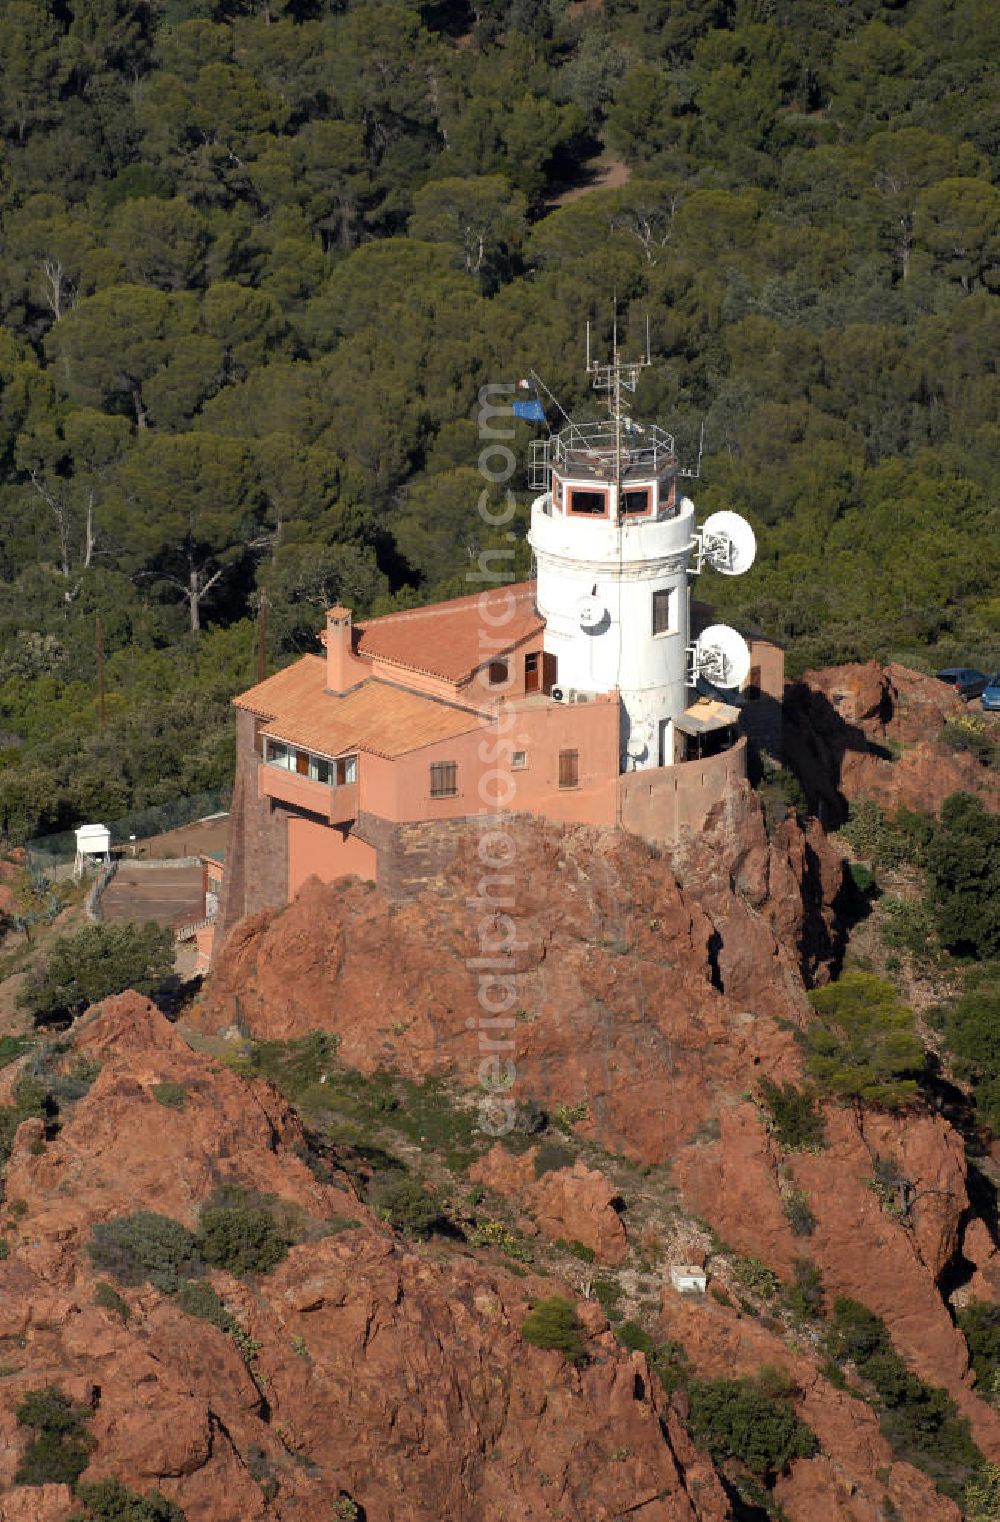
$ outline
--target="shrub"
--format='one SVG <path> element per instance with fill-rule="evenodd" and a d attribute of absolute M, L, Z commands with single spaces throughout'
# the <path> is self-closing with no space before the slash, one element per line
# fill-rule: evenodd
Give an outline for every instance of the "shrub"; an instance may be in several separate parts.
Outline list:
<path fill-rule="evenodd" d="M 896 1108 L 914 1097 L 925 1067 L 924 1051 L 916 1033 L 913 1012 L 900 1003 L 892 985 L 868 973 L 848 973 L 836 982 L 810 992 L 809 998 L 818 1018 L 805 1032 L 809 1071 L 825 1090 L 846 1099 L 860 1100 L 884 1108 Z"/>
<path fill-rule="evenodd" d="M 958 1312 L 957 1323 L 967 1342 L 971 1363 L 976 1374 L 978 1387 L 982 1393 L 990 1391 L 995 1375 L 1000 1368 L 1000 1306 L 991 1303 L 972 1301 Z"/>
<path fill-rule="evenodd" d="M 212 1286 L 203 1280 L 196 1280 L 183 1283 L 179 1288 L 177 1294 L 177 1303 L 185 1313 L 206 1321 L 227 1334 L 232 1334 L 237 1323 Z"/>
<path fill-rule="evenodd" d="M 186 1522 L 185 1513 L 155 1489 L 143 1496 L 131 1491 L 116 1479 L 107 1479 L 96 1483 L 83 1483 L 77 1488 L 76 1499 L 84 1509 L 76 1512 L 69 1518 L 69 1522 Z"/>
<path fill-rule="evenodd" d="M 783 1294 L 786 1306 L 794 1318 L 801 1321 L 818 1319 L 822 1315 L 824 1302 L 822 1281 L 819 1269 L 808 1258 L 795 1259 L 794 1268 L 794 1278 L 792 1284 L 785 1287 Z"/>
<path fill-rule="evenodd" d="M 290 1242 L 269 1208 L 262 1204 L 243 1202 L 229 1205 L 207 1206 L 200 1212 L 197 1239 L 198 1248 L 205 1263 L 224 1269 L 238 1276 L 254 1273 L 267 1273 L 286 1257 Z"/>
<path fill-rule="evenodd" d="M 561 1170 L 572 1166 L 574 1159 L 574 1153 L 560 1141 L 548 1138 L 539 1145 L 534 1162 L 534 1170 L 536 1179 L 547 1173 Z"/>
<path fill-rule="evenodd" d="M 185 1108 L 187 1101 L 187 1091 L 184 1085 L 171 1081 L 165 1081 L 153 1085 L 151 1091 L 154 1098 L 159 1104 L 167 1108 L 180 1110 Z"/>
<path fill-rule="evenodd" d="M 733 1271 L 738 1284 L 745 1290 L 756 1295 L 765 1300 L 775 1298 L 780 1288 L 780 1281 L 776 1273 L 754 1256 L 739 1256 L 733 1257 Z"/>
<path fill-rule="evenodd" d="M 978 1115 L 990 1127 L 1000 1132 L 1000 963 L 984 964 L 969 975 L 960 999 L 936 1012 L 936 1021 L 952 1059 L 953 1071 L 957 1077 L 973 1084 Z"/>
<path fill-rule="evenodd" d="M 95 1286 L 94 1297 L 94 1304 L 101 1308 L 106 1309 L 118 1315 L 123 1323 L 127 1323 L 130 1318 L 130 1309 L 127 1303 L 111 1285 L 104 1281 L 98 1281 Z"/>
<path fill-rule="evenodd" d="M 557 1296 L 540 1301 L 526 1317 L 521 1330 L 525 1341 L 538 1348 L 559 1351 L 573 1362 L 581 1362 L 584 1355 L 580 1324 L 572 1305 L 563 1298 Z"/>
<path fill-rule="evenodd" d="M 19 1001 L 30 1011 L 36 1025 L 67 1025 L 89 1006 L 129 988 L 152 996 L 173 972 L 174 944 L 172 932 L 149 923 L 97 924 L 58 939 L 36 977 L 24 989 Z"/>
<path fill-rule="evenodd" d="M 809 1236 L 815 1231 L 817 1219 L 811 1208 L 808 1197 L 802 1190 L 795 1190 L 784 1198 L 783 1205 L 785 1214 L 793 1233 L 797 1236 Z"/>
<path fill-rule="evenodd" d="M 595 1250 L 577 1239 L 568 1240 L 562 1237 L 555 1239 L 554 1245 L 558 1248 L 569 1253 L 583 1261 L 589 1263 L 595 1262 L 596 1256 Z"/>
<path fill-rule="evenodd" d="M 137 1285 L 146 1280 L 167 1293 L 175 1293 L 182 1278 L 194 1273 L 199 1266 L 196 1237 L 180 1223 L 154 1212 L 145 1211 L 94 1225 L 89 1250 L 93 1264 L 127 1285 Z"/>
<path fill-rule="evenodd" d="M 440 1209 L 434 1196 L 428 1192 L 420 1179 L 393 1170 L 374 1179 L 369 1190 L 369 1201 L 381 1216 L 396 1229 L 416 1237 L 425 1237 L 440 1218 Z"/>
<path fill-rule="evenodd" d="M 821 1149 L 825 1141 L 825 1123 L 815 1092 L 810 1089 L 799 1089 L 789 1082 L 779 1085 L 768 1079 L 763 1079 L 759 1087 L 760 1099 L 770 1118 L 773 1133 L 781 1146 L 789 1150 Z"/>
<path fill-rule="evenodd" d="M 691 1429 L 719 1461 L 734 1458 L 745 1464 L 755 1475 L 766 1477 L 782 1473 L 794 1457 L 812 1457 L 818 1450 L 817 1438 L 806 1425 L 799 1421 L 785 1398 L 771 1396 L 756 1380 L 745 1379 L 694 1380 L 688 1388 Z"/>
<path fill-rule="evenodd" d="M 668 1393 L 686 1386 L 690 1371 L 686 1352 L 682 1344 L 674 1340 L 657 1342 L 636 1322 L 630 1320 L 622 1322 L 615 1334 L 622 1345 L 632 1351 L 641 1351 L 645 1354 L 651 1368 L 657 1375 Z"/>
<path fill-rule="evenodd" d="M 837 1365 L 852 1362 L 861 1378 L 874 1387 L 878 1400 L 880 1425 L 896 1456 L 925 1471 L 942 1492 L 957 1500 L 984 1462 L 970 1435 L 968 1424 L 944 1390 L 925 1384 L 910 1372 L 894 1348 L 884 1321 L 860 1303 L 844 1297 L 835 1301 L 833 1316 L 825 1338 L 826 1351 Z"/>
<path fill-rule="evenodd" d="M 76 1404 L 56 1385 L 27 1392 L 15 1409 L 17 1425 L 32 1429 L 34 1433 L 15 1475 L 15 1483 L 28 1486 L 40 1486 L 48 1484 L 75 1484 L 88 1463 L 93 1441 L 85 1426 L 91 1414 L 88 1407 Z"/>
<path fill-rule="evenodd" d="M 988 811 L 977 796 L 956 792 L 942 804 L 940 823 L 927 849 L 929 896 L 940 940 L 945 947 L 959 954 L 981 958 L 1000 957 L 1000 817 Z"/>

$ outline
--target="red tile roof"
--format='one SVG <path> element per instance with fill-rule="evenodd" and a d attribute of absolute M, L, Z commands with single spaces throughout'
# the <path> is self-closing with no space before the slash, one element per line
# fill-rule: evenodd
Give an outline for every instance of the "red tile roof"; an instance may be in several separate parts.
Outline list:
<path fill-rule="evenodd" d="M 308 655 L 234 699 L 236 706 L 265 720 L 263 734 L 332 757 L 355 751 L 365 751 L 389 758 L 481 727 L 485 720 L 471 711 L 371 678 L 342 697 L 326 692 L 326 657 Z"/>
<path fill-rule="evenodd" d="M 458 683 L 469 678 L 475 670 L 544 629 L 544 623 L 535 606 L 535 582 L 531 581 L 496 588 L 424 607 L 371 619 L 361 626 L 355 653 Z"/>

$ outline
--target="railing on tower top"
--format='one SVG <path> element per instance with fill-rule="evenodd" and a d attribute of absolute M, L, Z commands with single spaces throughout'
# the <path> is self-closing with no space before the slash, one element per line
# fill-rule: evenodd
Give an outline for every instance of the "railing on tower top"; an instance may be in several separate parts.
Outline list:
<path fill-rule="evenodd" d="M 571 423 L 558 434 L 546 439 L 534 440 L 532 448 L 531 489 L 544 490 L 548 487 L 550 470 L 554 466 L 568 476 L 613 479 L 617 462 L 615 425 L 612 419 L 588 423 Z M 655 424 L 638 424 L 626 419 L 623 430 L 621 456 L 622 479 L 657 477 L 678 467 L 674 437 Z"/>

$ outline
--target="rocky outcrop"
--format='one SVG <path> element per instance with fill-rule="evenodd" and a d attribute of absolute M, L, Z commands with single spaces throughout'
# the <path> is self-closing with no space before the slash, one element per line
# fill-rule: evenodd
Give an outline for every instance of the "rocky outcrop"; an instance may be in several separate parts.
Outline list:
<path fill-rule="evenodd" d="M 885 1522 L 887 1496 L 897 1511 L 887 1513 L 912 1522 L 960 1522 L 959 1508 L 936 1491 L 931 1481 L 909 1464 L 895 1462 L 872 1409 L 846 1391 L 834 1388 L 817 1370 L 813 1359 L 790 1350 L 786 1343 L 751 1317 L 731 1315 L 712 1301 L 685 1297 L 667 1288 L 663 1300 L 662 1321 L 665 1334 L 682 1342 L 697 1374 L 709 1378 L 730 1378 L 754 1374 L 764 1366 L 783 1373 L 792 1389 L 798 1416 L 815 1432 L 821 1451 L 815 1458 L 797 1462 L 777 1483 L 774 1496 L 789 1516 L 817 1522 Z"/>
<path fill-rule="evenodd" d="M 615 1265 L 626 1258 L 628 1243 L 616 1193 L 603 1174 L 579 1161 L 570 1167 L 537 1174 L 538 1147 L 516 1156 L 497 1143 L 488 1154 L 469 1169 L 470 1177 L 511 1200 L 528 1212 L 536 1228 L 552 1240 L 578 1244 L 591 1251 L 598 1262 Z"/>
<path fill-rule="evenodd" d="M 672 871 L 638 842 L 617 834 L 516 820 L 507 827 L 515 850 L 508 909 L 490 912 L 474 898 L 484 875 L 474 829 L 459 841 L 450 890 L 399 905 L 361 884 L 309 882 L 285 910 L 246 921 L 228 938 L 197 1018 L 211 1032 L 234 1025 L 275 1038 L 297 1037 L 318 1026 L 339 1034 L 343 1060 L 367 1073 L 388 1066 L 416 1075 L 442 1071 L 472 1091 L 496 1031 L 478 1003 L 480 960 L 498 954 L 515 999 L 501 1027 L 515 1071 L 514 1098 L 583 1108 L 580 1130 L 612 1151 L 649 1162 L 668 1156 L 715 1116 L 719 1096 L 759 1070 L 791 1078 L 800 1068 L 794 1036 L 763 1015 L 801 1022 L 808 1009 L 793 953 L 782 946 L 768 922 L 770 889 L 754 904 L 734 890 L 715 898 L 711 872 L 682 889 Z M 739 853 L 722 824 L 706 846 L 721 873 L 727 848 L 738 873 Z M 754 844 L 768 848 L 760 828 L 745 831 Z"/>
<path fill-rule="evenodd" d="M 621 1350 L 594 1306 L 585 1307 L 591 1362 L 583 1368 L 525 1343 L 519 1330 L 533 1298 L 570 1291 L 553 1279 L 519 1278 L 468 1253 L 408 1244 L 371 1215 L 340 1170 L 320 1183 L 298 1155 L 302 1135 L 295 1116 L 266 1083 L 248 1083 L 223 1066 L 195 1054 L 147 1001 L 128 994 L 90 1013 L 76 1032 L 76 1047 L 101 1061 L 101 1073 L 56 1137 L 46 1141 L 39 1121 L 21 1125 L 8 1172 L 4 1234 L 11 1252 L 0 1264 L 0 1341 L 5 1397 L 0 1407 L 0 1514 L 6 1522 L 65 1522 L 73 1506 L 67 1486 L 19 1487 L 14 1478 L 27 1437 L 13 1416 L 23 1392 L 54 1383 L 93 1411 L 88 1425 L 95 1443 L 86 1479 L 117 1476 L 139 1492 L 157 1486 L 195 1522 L 315 1522 L 345 1497 L 354 1497 L 372 1522 L 479 1522 L 485 1517 L 552 1519 L 584 1515 L 598 1522 L 641 1511 L 656 1522 L 724 1522 L 730 1510 L 710 1462 L 694 1448 L 674 1414 L 659 1405 L 642 1357 Z M 97 1273 L 86 1250 L 94 1222 L 148 1208 L 193 1225 L 200 1205 L 223 1182 L 278 1197 L 312 1226 L 273 1273 L 243 1281 L 213 1270 L 210 1281 L 240 1326 L 243 1345 L 148 1285 L 121 1289 L 129 1317 L 94 1303 Z M 152 1087 L 166 1082 L 185 1092 L 183 1109 L 158 1104 Z"/>
<path fill-rule="evenodd" d="M 783 748 L 787 761 L 802 781 L 812 807 L 831 828 L 844 821 L 849 803 L 861 797 L 875 799 L 889 814 L 899 807 L 937 811 L 951 792 L 968 791 L 980 795 L 987 807 L 1000 808 L 1000 794 L 993 776 L 969 754 L 954 751 L 941 743 L 942 725 L 967 713 L 967 705 L 942 682 L 893 662 L 884 666 L 874 661 L 805 672 L 799 682 L 787 689 L 784 707 Z"/>

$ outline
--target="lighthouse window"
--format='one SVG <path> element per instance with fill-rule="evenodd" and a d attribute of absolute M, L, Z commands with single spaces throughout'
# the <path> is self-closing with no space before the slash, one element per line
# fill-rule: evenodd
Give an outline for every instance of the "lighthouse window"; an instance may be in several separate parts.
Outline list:
<path fill-rule="evenodd" d="M 673 590 L 668 588 L 654 591 L 652 595 L 652 635 L 657 635 L 675 632 L 675 627 L 673 614 L 674 608 L 674 597 Z"/>
<path fill-rule="evenodd" d="M 624 491 L 622 495 L 621 512 L 623 516 L 646 515 L 649 510 L 649 488 L 644 488 Z"/>
<path fill-rule="evenodd" d="M 605 492 L 573 489 L 570 494 L 570 513 L 576 515 L 607 516 L 607 496 Z"/>
<path fill-rule="evenodd" d="M 457 796 L 457 764 L 453 762 L 447 763 L 435 763 L 430 765 L 430 795 L 432 799 Z"/>
<path fill-rule="evenodd" d="M 576 788 L 579 784 L 579 759 L 577 750 L 561 750 L 559 754 L 559 779 L 558 784 L 560 788 Z"/>

